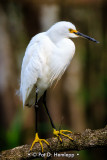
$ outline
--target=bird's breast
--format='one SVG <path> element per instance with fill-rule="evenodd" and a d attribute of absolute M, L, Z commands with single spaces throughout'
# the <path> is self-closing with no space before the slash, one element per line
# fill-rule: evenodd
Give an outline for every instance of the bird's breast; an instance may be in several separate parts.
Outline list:
<path fill-rule="evenodd" d="M 54 45 L 50 42 L 46 44 L 46 46 L 44 50 L 45 52 L 43 53 L 44 55 L 45 56 L 41 55 L 42 69 L 42 73 L 40 78 L 38 78 L 37 82 L 37 86 L 42 94 L 44 91 L 45 90 L 57 79 L 61 77 L 65 71 L 69 64 L 73 56 L 75 51 L 75 47 L 74 43 L 70 40 L 68 39 L 64 39 L 59 43 L 55 45 L 54 43 Z"/>
<path fill-rule="evenodd" d="M 51 78 L 51 82 L 52 84 L 54 80 L 61 77 L 70 63 L 71 60 L 75 52 L 75 46 L 74 44 L 71 40 L 67 39 L 63 39 L 63 40 L 59 42 L 56 46 L 55 50 L 53 52 L 52 56 L 50 58 L 50 68 Z"/>

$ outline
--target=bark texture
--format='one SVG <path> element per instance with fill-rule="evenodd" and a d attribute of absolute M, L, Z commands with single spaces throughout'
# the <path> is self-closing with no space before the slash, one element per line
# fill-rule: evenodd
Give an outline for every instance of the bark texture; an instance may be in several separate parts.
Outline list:
<path fill-rule="evenodd" d="M 73 138 L 73 141 L 72 141 L 67 138 L 62 136 L 63 142 L 64 143 L 60 143 L 58 139 L 55 137 L 53 137 L 46 140 L 50 143 L 50 147 L 43 143 L 44 153 L 50 153 L 52 157 L 52 154 L 56 152 L 58 152 L 56 153 L 62 152 L 74 150 L 78 151 L 87 149 L 92 148 L 106 147 L 107 149 L 107 125 L 105 128 L 96 130 L 87 129 L 82 133 L 77 133 L 67 134 Z M 41 149 L 40 144 L 36 143 L 33 148 L 31 152 L 29 152 L 30 146 L 32 145 L 25 145 L 19 146 L 9 150 L 2 151 L 0 154 L 0 159 L 3 160 L 24 160 L 38 158 L 41 153 Z M 47 154 L 44 154 L 44 156 L 47 156 Z"/>

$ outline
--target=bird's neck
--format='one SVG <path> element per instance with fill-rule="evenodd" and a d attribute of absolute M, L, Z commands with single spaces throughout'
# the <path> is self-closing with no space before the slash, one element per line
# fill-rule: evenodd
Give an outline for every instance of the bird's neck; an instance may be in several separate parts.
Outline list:
<path fill-rule="evenodd" d="M 63 35 L 56 34 L 58 33 L 50 30 L 49 29 L 46 33 L 51 40 L 52 42 L 56 44 L 64 38 L 64 37 L 61 36 Z"/>

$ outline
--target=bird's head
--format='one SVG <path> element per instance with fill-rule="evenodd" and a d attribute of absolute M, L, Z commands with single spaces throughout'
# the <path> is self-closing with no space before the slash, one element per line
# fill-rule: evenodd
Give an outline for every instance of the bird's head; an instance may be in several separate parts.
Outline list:
<path fill-rule="evenodd" d="M 99 43 L 99 42 L 95 40 L 95 39 L 88 36 L 79 32 L 78 30 L 77 32 L 75 25 L 72 24 L 72 23 L 64 21 L 60 21 L 62 22 L 58 22 L 49 29 L 48 32 L 51 36 L 52 37 L 55 39 L 56 39 L 56 41 L 61 39 L 64 38 L 70 38 L 83 37 L 94 42 Z"/>

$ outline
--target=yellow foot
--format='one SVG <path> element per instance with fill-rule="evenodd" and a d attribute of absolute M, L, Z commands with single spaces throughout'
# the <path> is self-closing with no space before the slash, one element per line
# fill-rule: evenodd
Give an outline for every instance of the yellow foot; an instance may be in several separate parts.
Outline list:
<path fill-rule="evenodd" d="M 44 141 L 49 147 L 49 143 L 44 139 L 40 139 L 38 135 L 38 133 L 36 133 L 35 138 L 31 146 L 30 151 L 31 151 L 34 145 L 34 144 L 38 142 L 41 146 L 42 152 L 43 154 L 43 146 L 42 141 Z"/>
<path fill-rule="evenodd" d="M 67 130 L 59 130 L 59 131 L 53 128 L 53 134 L 59 138 L 60 142 L 62 142 L 62 138 L 59 136 L 62 135 L 70 139 L 71 140 L 73 140 L 71 137 L 63 133 L 64 132 L 69 133 L 73 133 L 71 131 Z"/>

